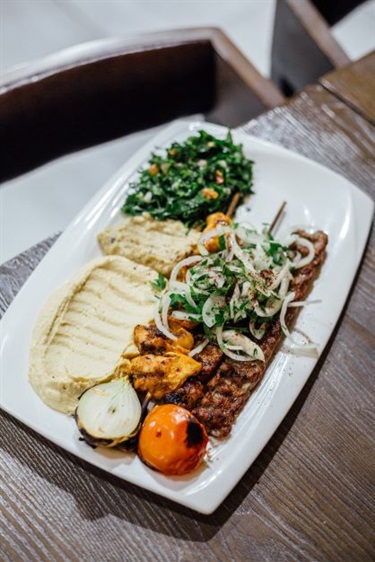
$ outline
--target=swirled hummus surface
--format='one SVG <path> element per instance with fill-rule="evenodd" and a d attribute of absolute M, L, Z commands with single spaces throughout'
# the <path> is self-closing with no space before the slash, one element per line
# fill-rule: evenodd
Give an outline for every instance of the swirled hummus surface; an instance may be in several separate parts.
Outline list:
<path fill-rule="evenodd" d="M 104 254 L 111 255 L 121 255 L 136 262 L 152 268 L 168 277 L 174 265 L 179 261 L 192 253 L 201 233 L 195 229 L 188 230 L 180 221 L 172 220 L 158 221 L 146 213 L 140 216 L 125 217 L 120 224 L 106 229 L 97 235 L 97 239 Z"/>
<path fill-rule="evenodd" d="M 29 379 L 34 389 L 45 403 L 51 407 L 67 414 L 73 413 L 82 392 L 93 385 L 111 378 L 118 369 L 126 369 L 127 360 L 121 355 L 132 345 L 134 327 L 138 324 L 147 324 L 153 317 L 154 300 L 150 282 L 156 278 L 156 271 L 120 256 L 109 256 L 92 261 L 80 270 L 69 282 L 54 292 L 41 311 L 34 329 L 30 356 Z"/>

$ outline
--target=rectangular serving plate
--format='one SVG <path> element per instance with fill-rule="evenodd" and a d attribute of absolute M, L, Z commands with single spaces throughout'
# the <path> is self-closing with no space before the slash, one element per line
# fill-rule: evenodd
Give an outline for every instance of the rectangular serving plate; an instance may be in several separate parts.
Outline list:
<path fill-rule="evenodd" d="M 152 152 L 175 141 L 181 142 L 201 128 L 222 139 L 227 133 L 227 129 L 205 122 L 178 121 L 169 126 L 137 152 L 82 210 L 34 271 L 7 311 L 2 320 L 0 407 L 45 437 L 82 459 L 116 476 L 202 513 L 211 514 L 221 503 L 248 469 L 282 421 L 309 377 L 319 358 L 294 355 L 285 346 L 278 351 L 269 367 L 263 380 L 254 392 L 237 420 L 229 438 L 219 444 L 210 443 L 208 461 L 198 471 L 183 477 L 166 477 L 149 469 L 134 455 L 112 450 L 92 449 L 80 441 L 73 419 L 47 407 L 34 392 L 28 381 L 28 360 L 33 327 L 40 309 L 50 293 L 70 278 L 79 267 L 101 254 L 95 235 L 106 227 L 119 223 L 122 218 L 120 208 L 125 198 L 129 183 L 148 160 Z M 287 200 L 287 211 L 281 228 L 286 230 L 292 226 L 300 225 L 312 230 L 323 229 L 329 236 L 327 258 L 309 297 L 320 302 L 301 310 L 295 330 L 305 333 L 317 344 L 321 354 L 342 311 L 365 247 L 373 215 L 373 201 L 349 181 L 326 168 L 295 153 L 237 131 L 232 133 L 235 141 L 243 144 L 245 154 L 254 161 L 254 195 L 237 210 L 236 220 L 249 222 L 258 227 L 271 222 L 282 201 Z"/>

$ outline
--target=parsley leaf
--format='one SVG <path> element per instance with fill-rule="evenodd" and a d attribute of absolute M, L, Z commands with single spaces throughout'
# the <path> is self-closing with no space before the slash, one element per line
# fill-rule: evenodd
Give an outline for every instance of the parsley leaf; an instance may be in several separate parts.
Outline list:
<path fill-rule="evenodd" d="M 158 276 L 155 280 L 151 282 L 151 285 L 154 291 L 159 292 L 163 291 L 166 287 L 167 283 L 167 281 L 163 274 L 162 275 L 159 271 Z"/>

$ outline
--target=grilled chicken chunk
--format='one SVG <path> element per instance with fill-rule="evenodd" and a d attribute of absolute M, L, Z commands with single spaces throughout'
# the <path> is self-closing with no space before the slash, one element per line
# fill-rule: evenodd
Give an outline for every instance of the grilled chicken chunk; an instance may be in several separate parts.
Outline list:
<path fill-rule="evenodd" d="M 162 354 L 169 351 L 168 346 L 168 341 L 154 325 L 147 326 L 141 325 L 137 325 L 134 330 L 134 342 L 140 354 Z"/>
<path fill-rule="evenodd" d="M 183 327 L 173 327 L 173 332 L 177 338 L 176 340 L 169 339 L 161 333 L 155 325 L 144 326 L 142 325 L 137 325 L 134 331 L 134 342 L 136 346 L 141 354 L 151 354 L 160 355 L 169 352 L 173 352 L 186 354 L 194 347 L 194 336 Z"/>
<path fill-rule="evenodd" d="M 182 386 L 176 390 L 165 395 L 163 399 L 163 403 L 170 403 L 182 406 L 190 410 L 194 407 L 203 396 L 205 391 L 203 383 L 204 382 L 211 378 L 216 371 L 223 356 L 223 353 L 217 345 L 213 344 L 208 344 L 202 351 L 194 356 L 194 359 L 201 364 L 201 370 L 197 375 L 186 380 Z"/>
<path fill-rule="evenodd" d="M 152 355 L 150 354 L 137 356 L 131 362 L 131 372 L 133 376 L 134 388 L 139 391 L 143 391 L 149 393 L 153 399 L 159 400 L 166 394 L 175 390 L 183 384 L 187 378 L 197 375 L 201 369 L 201 364 L 190 357 L 179 353 L 169 352 L 164 355 Z"/>

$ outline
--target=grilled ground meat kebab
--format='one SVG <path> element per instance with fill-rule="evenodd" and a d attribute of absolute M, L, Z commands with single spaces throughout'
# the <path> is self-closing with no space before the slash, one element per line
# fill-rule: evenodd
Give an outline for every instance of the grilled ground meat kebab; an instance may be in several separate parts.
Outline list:
<path fill-rule="evenodd" d="M 204 424 L 209 434 L 218 438 L 224 438 L 229 434 L 236 418 L 246 403 L 252 391 L 262 378 L 268 365 L 279 345 L 282 338 L 282 333 L 278 319 L 258 343 L 262 349 L 265 357 L 265 361 L 240 362 L 225 357 L 215 373 L 204 386 L 205 374 L 201 382 L 201 372 L 197 377 L 187 380 L 180 389 L 164 397 L 163 402 L 171 402 L 186 407 Z M 297 233 L 313 242 L 315 250 L 315 256 L 311 263 L 299 269 L 291 282 L 290 290 L 295 292 L 295 301 L 305 299 L 316 276 L 319 268 L 324 259 L 328 238 L 326 234 L 321 231 L 311 234 L 301 231 Z M 211 374 L 220 362 L 219 353 L 215 352 L 216 361 L 209 362 L 209 357 L 216 345 L 210 344 L 195 359 L 208 362 L 214 369 L 209 370 Z M 289 308 L 286 317 L 287 325 L 291 326 L 297 314 L 298 308 Z M 304 248 L 298 248 L 299 252 L 304 253 Z"/>

